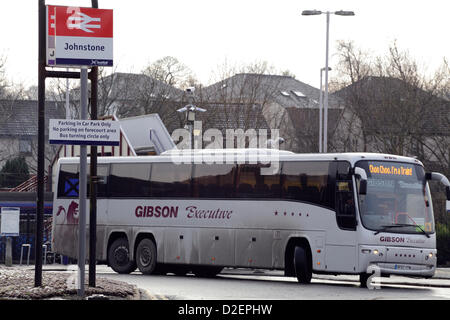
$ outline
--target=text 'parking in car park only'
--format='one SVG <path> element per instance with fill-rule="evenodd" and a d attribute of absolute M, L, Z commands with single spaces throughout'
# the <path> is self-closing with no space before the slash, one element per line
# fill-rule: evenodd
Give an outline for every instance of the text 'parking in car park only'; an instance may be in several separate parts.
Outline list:
<path fill-rule="evenodd" d="M 57 6 L 47 5 L 47 66 L 113 66 L 113 10 L 107 9 L 86 8 L 78 7 Z"/>
<path fill-rule="evenodd" d="M 89 120 L 73 120 L 51 119 L 49 121 L 49 144 L 81 145 L 114 146 L 119 146 L 120 140 L 120 126 L 119 122 L 115 121 Z"/>

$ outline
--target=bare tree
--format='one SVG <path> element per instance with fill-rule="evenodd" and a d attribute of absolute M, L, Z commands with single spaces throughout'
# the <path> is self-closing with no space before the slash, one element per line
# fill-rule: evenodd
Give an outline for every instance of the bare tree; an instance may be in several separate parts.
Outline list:
<path fill-rule="evenodd" d="M 167 56 L 157 60 L 144 69 L 142 73 L 169 86 L 173 86 L 182 90 L 186 89 L 188 87 L 195 86 L 198 82 L 195 78 L 195 76 L 191 70 L 184 64 L 180 62 L 176 57 Z"/>
<path fill-rule="evenodd" d="M 416 145 L 426 137 L 434 136 L 425 120 L 426 115 L 435 114 L 436 104 L 445 105 L 445 99 L 441 99 L 442 93 L 438 93 L 438 88 L 442 88 L 445 77 L 442 72 L 429 79 L 422 75 L 415 62 L 406 52 L 400 52 L 395 42 L 390 48 L 387 56 L 373 59 L 361 51 L 354 48 L 353 44 L 341 42 L 339 46 L 340 61 L 338 67 L 340 74 L 340 82 L 333 85 L 341 89 L 336 92 L 342 99 L 349 116 L 346 123 L 348 127 L 347 136 L 338 138 L 342 141 L 350 141 L 352 136 L 359 134 L 361 138 L 359 145 L 347 144 L 346 147 L 352 146 L 357 151 L 370 151 L 385 152 L 404 155 L 416 154 L 419 149 Z"/>
<path fill-rule="evenodd" d="M 3 97 L 5 97 L 7 93 L 7 86 L 8 88 L 5 72 L 6 72 L 5 69 L 6 58 L 2 56 L 1 58 L 0 56 L 0 96 L 3 100 Z"/>
<path fill-rule="evenodd" d="M 430 76 L 426 76 L 424 71 L 419 68 L 417 62 L 406 52 L 399 50 L 397 43 L 392 44 L 386 56 L 373 58 L 354 47 L 352 43 L 340 42 L 339 47 L 339 78 L 333 84 L 336 94 L 342 99 L 345 109 L 342 123 L 346 130 L 341 130 L 340 135 L 335 136 L 334 143 L 342 151 L 361 151 L 380 152 L 411 156 L 417 156 L 429 170 L 435 170 L 450 176 L 450 79 L 450 71 L 447 61 L 444 61 L 440 69 Z M 437 207 L 443 208 L 442 193 L 436 193 Z"/>
<path fill-rule="evenodd" d="M 256 62 L 251 64 L 238 66 L 230 66 L 226 61 L 214 71 L 213 76 L 215 84 L 205 87 L 200 87 L 197 93 L 197 105 L 209 111 L 200 115 L 203 125 L 203 131 L 212 128 L 219 129 L 224 136 L 227 129 L 240 129 L 246 132 L 249 130 L 269 129 L 269 125 L 264 117 L 263 110 L 271 103 L 279 90 L 278 85 L 280 81 L 279 77 L 274 75 L 274 68 L 266 62 Z M 249 145 L 247 141 L 244 145 Z"/>
<path fill-rule="evenodd" d="M 345 110 L 342 115 L 341 127 L 345 129 L 340 131 L 336 139 L 331 139 L 330 143 L 338 150 L 343 151 L 368 151 L 369 135 L 367 127 L 363 123 L 366 118 L 365 115 L 370 112 L 370 107 L 367 101 L 363 86 L 363 81 L 373 74 L 370 58 L 367 52 L 355 48 L 353 42 L 341 42 L 338 43 L 338 53 L 339 61 L 336 68 L 339 80 L 332 80 L 330 85 L 331 91 L 338 91 L 337 94 L 342 98 Z M 344 92 L 339 92 L 339 90 L 346 88 Z"/>
<path fill-rule="evenodd" d="M 14 106 L 14 101 L 21 98 L 23 90 L 22 91 L 22 86 L 15 86 L 7 79 L 6 72 L 6 62 L 7 60 L 5 56 L 0 56 L 0 116 L 2 120 L 6 121 L 11 116 L 14 111 L 13 104 Z"/>

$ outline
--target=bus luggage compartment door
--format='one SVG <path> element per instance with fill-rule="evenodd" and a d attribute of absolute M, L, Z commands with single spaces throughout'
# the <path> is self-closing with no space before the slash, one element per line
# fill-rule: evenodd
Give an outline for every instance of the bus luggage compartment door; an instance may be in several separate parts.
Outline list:
<path fill-rule="evenodd" d="M 200 228 L 197 234 L 198 236 L 200 264 L 208 265 L 227 266 L 231 266 L 235 264 L 234 252 L 235 246 L 235 230 L 231 229 L 220 229 Z"/>
<path fill-rule="evenodd" d="M 164 262 L 172 264 L 199 264 L 199 240 L 197 236 L 197 229 L 187 228 L 168 228 L 164 233 Z"/>
<path fill-rule="evenodd" d="M 273 267 L 272 255 L 273 239 L 273 230 L 256 230 L 242 229 L 240 230 L 236 230 L 236 249 L 235 258 L 237 266 L 246 267 L 252 267 L 269 268 Z"/>

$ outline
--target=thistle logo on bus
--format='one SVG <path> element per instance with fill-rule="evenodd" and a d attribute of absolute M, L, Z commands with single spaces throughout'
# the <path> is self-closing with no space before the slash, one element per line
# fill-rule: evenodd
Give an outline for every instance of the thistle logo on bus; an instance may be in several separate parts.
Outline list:
<path fill-rule="evenodd" d="M 178 214 L 178 206 L 175 207 L 171 206 L 137 206 L 135 210 L 135 215 L 139 218 L 143 217 L 168 218 L 177 218 Z"/>
<path fill-rule="evenodd" d="M 79 206 L 77 202 L 73 201 L 72 201 L 68 207 L 67 212 L 64 207 L 60 205 L 56 214 L 57 218 L 61 215 L 64 219 L 64 223 L 71 224 L 78 224 L 79 216 Z M 62 216 L 61 213 L 65 213 Z"/>

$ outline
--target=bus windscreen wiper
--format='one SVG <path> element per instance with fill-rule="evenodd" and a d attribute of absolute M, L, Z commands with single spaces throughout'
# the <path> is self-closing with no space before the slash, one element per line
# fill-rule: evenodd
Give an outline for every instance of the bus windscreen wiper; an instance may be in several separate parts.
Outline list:
<path fill-rule="evenodd" d="M 402 225 L 384 225 L 380 227 L 382 228 L 378 230 L 373 234 L 376 235 L 380 233 L 381 232 L 385 232 L 387 229 L 394 228 Z"/>
<path fill-rule="evenodd" d="M 392 225 L 385 225 L 381 226 L 382 228 L 383 229 L 378 230 L 373 234 L 376 235 L 387 230 L 388 229 L 398 227 L 418 227 L 423 234 L 428 238 L 430 238 L 429 234 L 419 225 L 417 224 L 396 224 Z"/>

